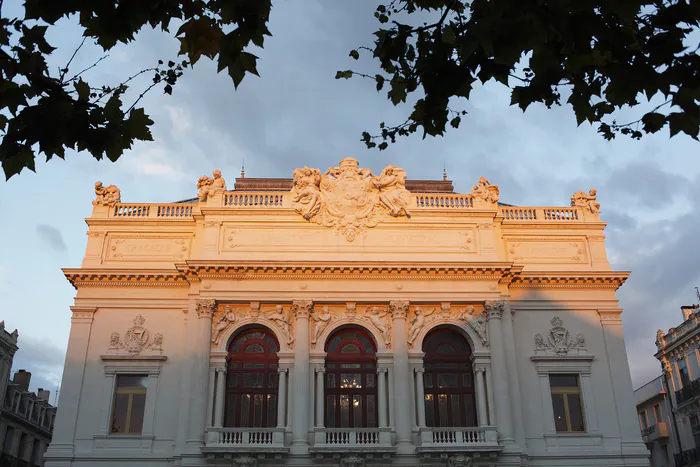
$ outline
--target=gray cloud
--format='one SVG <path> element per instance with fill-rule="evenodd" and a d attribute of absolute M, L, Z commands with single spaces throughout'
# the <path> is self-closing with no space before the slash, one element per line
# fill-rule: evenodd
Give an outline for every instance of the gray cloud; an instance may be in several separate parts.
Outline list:
<path fill-rule="evenodd" d="M 56 228 L 46 224 L 39 224 L 36 229 L 37 233 L 41 239 L 49 246 L 53 249 L 57 251 L 67 251 L 68 249 L 65 243 L 62 235 L 60 231 Z"/>
<path fill-rule="evenodd" d="M 39 388 L 43 388 L 51 391 L 51 404 L 55 403 L 54 399 L 57 382 L 61 379 L 66 349 L 53 344 L 47 340 L 39 340 L 33 337 L 23 336 L 21 329 L 18 344 L 19 349 L 15 354 L 12 371 L 13 373 L 20 369 L 24 369 L 32 373 L 30 388 L 31 391 L 35 391 Z"/>

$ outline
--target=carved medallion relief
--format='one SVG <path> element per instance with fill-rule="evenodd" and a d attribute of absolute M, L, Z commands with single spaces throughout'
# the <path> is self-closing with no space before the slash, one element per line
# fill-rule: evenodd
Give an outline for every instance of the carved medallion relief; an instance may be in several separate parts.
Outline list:
<path fill-rule="evenodd" d="M 157 354 L 162 354 L 163 335 L 160 333 L 155 333 L 151 338 L 151 333 L 145 326 L 146 319 L 141 315 L 137 315 L 133 320 L 133 326 L 127 329 L 122 339 L 118 332 L 113 332 L 110 337 L 108 350 L 108 354 L 115 355 L 123 354 L 133 357 L 141 355 L 142 353 Z"/>
<path fill-rule="evenodd" d="M 554 317 L 550 322 L 552 326 L 544 335 L 538 333 L 534 336 L 535 346 L 535 355 L 549 355 L 563 357 L 570 355 L 579 355 L 586 352 L 585 341 L 584 337 L 580 332 L 573 337 L 568 329 L 563 326 L 563 321 L 558 317 Z"/>

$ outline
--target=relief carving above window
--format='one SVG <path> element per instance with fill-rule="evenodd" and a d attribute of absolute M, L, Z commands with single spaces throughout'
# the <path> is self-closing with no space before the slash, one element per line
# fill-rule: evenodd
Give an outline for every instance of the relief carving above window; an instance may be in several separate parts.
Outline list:
<path fill-rule="evenodd" d="M 133 320 L 133 326 L 126 331 L 122 340 L 120 334 L 116 332 L 111 333 L 108 350 L 108 354 L 116 355 L 123 354 L 131 356 L 137 356 L 147 352 L 153 355 L 162 355 L 163 334 L 159 333 L 155 333 L 152 338 L 148 329 L 144 327 L 146 319 L 141 315 L 137 315 Z"/>
<path fill-rule="evenodd" d="M 535 355 L 554 355 L 562 357 L 573 355 L 579 355 L 584 354 L 588 351 L 585 346 L 585 338 L 580 332 L 573 337 L 567 328 L 563 327 L 563 321 L 558 317 L 554 317 L 550 322 L 552 326 L 547 332 L 545 336 L 539 333 L 534 336 L 535 346 Z"/>

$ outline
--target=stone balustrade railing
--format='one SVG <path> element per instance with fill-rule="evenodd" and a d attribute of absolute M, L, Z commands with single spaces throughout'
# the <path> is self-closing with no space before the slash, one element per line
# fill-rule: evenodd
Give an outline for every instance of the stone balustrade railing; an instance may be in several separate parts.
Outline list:
<path fill-rule="evenodd" d="M 486 446 L 497 445 L 497 432 L 495 427 L 485 427 L 467 427 L 433 428 L 421 428 L 421 446 L 425 447 L 456 446 L 471 446 L 482 445 Z"/>
<path fill-rule="evenodd" d="M 499 206 L 499 213 L 504 219 L 504 221 L 513 221 L 517 222 L 528 221 L 544 221 L 567 222 L 576 222 L 585 221 L 584 216 L 580 207 L 513 207 Z"/>
<path fill-rule="evenodd" d="M 332 429 L 330 428 L 325 430 L 325 445 L 376 445 L 381 444 L 380 439 L 380 432 L 379 428 Z"/>
<path fill-rule="evenodd" d="M 282 445 L 283 429 L 271 428 L 214 428 L 209 431 L 218 431 L 217 444 L 225 446 L 248 445 Z"/>

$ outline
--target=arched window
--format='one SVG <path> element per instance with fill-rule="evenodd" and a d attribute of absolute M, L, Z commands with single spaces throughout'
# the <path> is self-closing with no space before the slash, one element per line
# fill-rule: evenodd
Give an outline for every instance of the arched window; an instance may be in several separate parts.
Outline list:
<path fill-rule="evenodd" d="M 378 414 L 376 352 L 374 342 L 367 331 L 358 327 L 346 327 L 338 330 L 328 339 L 326 348 L 327 356 L 326 360 L 325 389 L 326 398 L 325 425 L 328 428 L 376 427 L 378 422 L 377 418 Z"/>
<path fill-rule="evenodd" d="M 427 335 L 423 342 L 424 362 L 424 381 L 426 425 L 430 427 L 460 427 L 477 426 L 476 411 L 476 404 L 474 392 L 474 376 L 470 360 L 472 352 L 468 342 L 458 331 L 450 328 L 438 328 Z"/>
<path fill-rule="evenodd" d="M 278 355 L 279 345 L 272 332 L 264 328 L 250 328 L 241 332 L 230 343 L 228 354 L 229 361 L 227 375 L 224 425 L 228 427 L 275 427 L 277 423 L 276 417 L 278 390 Z"/>

